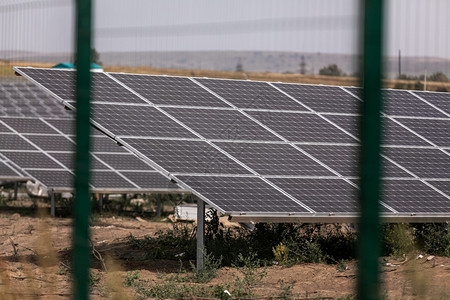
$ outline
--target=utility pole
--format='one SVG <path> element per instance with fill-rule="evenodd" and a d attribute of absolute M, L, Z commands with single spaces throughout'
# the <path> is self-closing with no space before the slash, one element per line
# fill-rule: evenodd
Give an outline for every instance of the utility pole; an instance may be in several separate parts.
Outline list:
<path fill-rule="evenodd" d="M 304 55 L 301 56 L 300 69 L 300 74 L 302 74 L 302 75 L 306 73 L 306 64 Z"/>

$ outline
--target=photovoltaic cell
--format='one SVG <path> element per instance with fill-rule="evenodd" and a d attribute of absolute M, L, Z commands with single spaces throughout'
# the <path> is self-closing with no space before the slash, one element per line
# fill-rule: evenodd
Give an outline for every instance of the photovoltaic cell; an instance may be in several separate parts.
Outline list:
<path fill-rule="evenodd" d="M 116 170 L 140 170 L 142 171 L 152 169 L 152 168 L 134 155 L 130 154 L 114 154 L 108 153 L 110 154 L 96 154 L 100 159 Z"/>
<path fill-rule="evenodd" d="M 154 104 L 161 105 L 201 106 L 220 107 L 229 107 L 228 105 L 198 85 L 187 78 L 179 77 L 153 76 L 146 75 L 118 74 L 111 73 L 111 76 L 119 80 L 126 85 Z"/>
<path fill-rule="evenodd" d="M 298 147 L 304 150 L 343 176 L 347 177 L 352 176 L 359 176 L 358 167 L 358 158 L 360 147 L 358 146 L 334 145 L 298 145 Z M 383 177 L 411 177 L 411 175 L 384 158 L 381 158 L 383 169 Z"/>
<path fill-rule="evenodd" d="M 258 212 L 267 213 L 304 213 L 308 211 L 265 182 L 258 178 L 248 177 L 228 177 L 206 176 L 178 176 L 178 178 L 187 184 L 193 189 L 208 199 L 219 205 L 221 210 L 228 213 L 235 212 L 243 212 L 254 213 Z"/>
<path fill-rule="evenodd" d="M 314 142 L 337 143 L 356 143 L 357 141 L 320 117 L 314 114 L 295 113 L 256 111 L 247 111 L 247 113 L 291 142 Z"/>
<path fill-rule="evenodd" d="M 167 178 L 156 172 L 137 172 L 123 171 L 121 173 L 131 180 L 141 188 L 146 189 L 151 188 L 149 189 L 155 188 L 153 189 L 160 188 L 158 189 L 165 188 L 173 190 L 179 189 L 177 185 L 169 180 Z"/>
<path fill-rule="evenodd" d="M 141 136 L 164 137 L 195 138 L 196 136 L 160 112 L 156 108 L 149 106 L 139 106 L 117 105 L 98 104 L 93 106 L 93 114 L 96 121 L 110 131 L 119 136 Z M 126 116 L 126 122 L 117 122 L 125 116 Z"/>
<path fill-rule="evenodd" d="M 62 152 L 58 153 L 54 152 L 48 153 L 65 166 L 67 169 L 74 170 L 75 153 L 73 152 Z M 91 169 L 94 170 L 104 170 L 108 169 L 104 164 L 97 159 L 91 155 L 90 160 L 91 158 Z"/>
<path fill-rule="evenodd" d="M 47 122 L 58 129 L 60 131 L 65 134 L 70 135 L 75 133 L 75 127 L 74 129 L 75 121 L 76 120 L 68 119 L 45 119 L 46 123 Z M 96 130 L 92 130 L 92 133 L 96 132 L 94 131 Z"/>
<path fill-rule="evenodd" d="M 318 163 L 288 144 L 250 143 L 238 143 L 216 142 L 215 144 L 254 170 L 259 174 L 266 175 L 290 175 L 313 176 L 334 176 L 334 174 Z"/>
<path fill-rule="evenodd" d="M 75 72 L 71 70 L 45 69 L 20 68 L 22 72 L 36 80 L 46 88 L 50 90 L 63 100 L 70 101 L 74 101 L 75 97 L 75 92 L 74 88 L 75 84 L 74 78 Z M 131 103 L 142 104 L 147 102 L 144 101 L 103 73 L 91 73 L 92 79 L 93 101 L 123 103 Z"/>
<path fill-rule="evenodd" d="M 63 136 L 57 135 L 26 135 L 25 137 L 41 149 L 45 151 L 75 151 L 75 144 L 68 139 Z"/>
<path fill-rule="evenodd" d="M 169 140 L 149 139 L 133 139 L 125 138 L 122 140 L 144 155 L 151 158 L 153 161 L 171 173 L 205 173 L 228 174 L 249 174 L 250 172 L 207 143 L 200 141 Z"/>
<path fill-rule="evenodd" d="M 209 139 L 242 140 L 257 140 L 280 141 L 280 139 L 249 118 L 237 111 L 231 110 L 195 109 L 190 108 L 164 108 L 164 110 L 206 138 Z"/>
<path fill-rule="evenodd" d="M 432 145 L 419 137 L 388 118 L 382 116 L 383 128 L 383 138 L 382 145 L 415 146 L 430 146 Z M 326 115 L 325 117 L 348 132 L 354 136 L 358 136 L 359 118 L 358 116 L 336 115 Z"/>
<path fill-rule="evenodd" d="M 388 205 L 392 207 L 400 213 L 450 213 L 450 200 L 440 194 L 420 181 L 418 180 L 385 180 L 383 183 L 384 198 Z"/>
<path fill-rule="evenodd" d="M 1 134 L 0 132 L 0 150 L 36 150 L 36 148 L 31 145 L 26 141 L 20 137 L 14 134 Z"/>
<path fill-rule="evenodd" d="M 0 180 L 2 180 L 2 178 L 11 177 L 23 177 L 23 176 L 19 174 L 5 162 L 0 160 Z"/>
<path fill-rule="evenodd" d="M 398 121 L 412 130 L 438 146 L 445 147 L 450 147 L 450 118 L 442 120 L 440 119 L 412 119 L 400 118 L 396 120 Z"/>
<path fill-rule="evenodd" d="M 129 182 L 122 177 L 116 173 L 111 171 L 99 171 L 93 170 L 92 173 L 92 185 L 96 188 L 110 188 L 110 189 L 114 188 L 127 189 L 137 188 Z"/>
<path fill-rule="evenodd" d="M 30 168 L 53 169 L 61 169 L 62 167 L 57 163 L 44 154 L 40 152 L 9 152 L 3 151 L 2 154 L 12 161 L 20 166 L 20 167 L 25 169 Z"/>
<path fill-rule="evenodd" d="M 357 189 L 341 179 L 316 179 L 294 178 L 270 178 L 269 180 L 315 211 L 321 213 L 354 213 L 358 212 L 357 197 Z"/>
<path fill-rule="evenodd" d="M 46 170 L 43 169 L 39 170 L 29 170 L 27 171 L 32 177 L 37 178 L 44 186 L 51 187 L 55 189 L 61 188 L 63 189 L 67 189 L 73 186 L 73 175 L 69 171 L 63 170 Z"/>
<path fill-rule="evenodd" d="M 437 92 L 426 92 L 414 91 L 413 93 L 424 99 L 434 105 L 448 114 L 450 114 L 450 95 L 449 93 Z"/>
<path fill-rule="evenodd" d="M 384 153 L 390 158 L 418 176 L 422 178 L 450 178 L 450 156 L 436 149 L 423 149 L 419 148 L 415 149 L 409 148 L 385 148 Z"/>
<path fill-rule="evenodd" d="M 384 112 L 389 115 L 402 116 L 431 117 L 445 117 L 445 115 L 423 101 L 422 101 L 409 92 L 400 90 L 383 90 L 382 92 L 384 104 Z"/>
<path fill-rule="evenodd" d="M 303 106 L 274 88 L 267 83 L 263 82 L 215 79 L 210 79 L 196 78 L 195 80 L 199 82 L 218 95 L 231 103 L 237 107 L 243 109 L 262 109 L 285 110 L 307 111 Z"/>
<path fill-rule="evenodd" d="M 52 134 L 56 134 L 57 132 L 39 119 L 23 118 L 0 118 L 4 122 L 15 130 L 21 133 L 33 133 Z"/>
<path fill-rule="evenodd" d="M 447 197 L 450 197 L 450 181 L 429 181 L 427 182 L 436 188 L 439 189 L 439 190 L 447 195 Z"/>
<path fill-rule="evenodd" d="M 32 117 L 53 117 L 57 116 L 62 117 L 68 117 L 69 113 L 51 97 L 40 89 L 35 85 L 30 83 L 15 82 L 13 83 L 0 83 L 0 116 Z"/>
<path fill-rule="evenodd" d="M 12 131 L 7 127 L 1 123 L 0 124 L 0 133 L 5 133 L 7 132 L 11 133 Z M 1 117 L 0 119 L 1 121 Z"/>
<path fill-rule="evenodd" d="M 274 85 L 287 93 L 308 107 L 317 112 L 344 113 L 357 113 L 358 109 L 359 100 L 343 90 L 340 87 L 328 86 L 308 85 L 275 83 Z"/>

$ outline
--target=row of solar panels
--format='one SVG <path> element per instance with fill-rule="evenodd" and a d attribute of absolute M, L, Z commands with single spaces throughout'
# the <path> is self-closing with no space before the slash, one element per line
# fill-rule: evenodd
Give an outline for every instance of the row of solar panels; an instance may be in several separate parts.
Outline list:
<path fill-rule="evenodd" d="M 66 110 L 34 85 L 11 83 L 0 85 L 0 180 L 7 181 L 18 181 L 32 179 L 57 192 L 72 191 L 74 170 L 73 161 L 75 144 L 72 113 Z M 113 141 L 96 130 L 92 136 L 93 149 L 91 154 L 92 170 L 92 190 L 96 192 L 160 192 L 181 191 L 178 187 L 127 150 L 119 146 Z"/>
<path fill-rule="evenodd" d="M 94 73 L 93 78 L 93 105 L 92 124 L 163 174 L 177 181 L 180 186 L 193 192 L 220 211 L 228 214 L 267 215 L 291 215 L 307 217 L 342 216 L 356 216 L 358 212 L 356 163 L 359 144 L 357 130 L 359 89 L 351 88 L 229 80 L 106 73 Z M 450 110 L 448 94 L 384 90 L 386 102 L 383 118 L 386 128 L 382 157 L 385 164 L 383 213 L 387 216 L 434 215 L 450 216 Z M 17 71 L 51 94 L 68 108 L 75 109 L 73 79 L 74 71 L 25 68 L 16 68 Z"/>

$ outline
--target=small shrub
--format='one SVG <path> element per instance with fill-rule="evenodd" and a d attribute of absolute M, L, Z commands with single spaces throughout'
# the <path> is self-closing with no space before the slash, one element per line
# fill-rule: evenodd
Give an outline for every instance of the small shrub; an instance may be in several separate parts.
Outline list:
<path fill-rule="evenodd" d="M 139 286 L 139 283 L 140 275 L 139 271 L 128 271 L 124 280 L 124 285 L 128 287 L 135 287 Z"/>
<path fill-rule="evenodd" d="M 402 223 L 398 224 L 387 224 L 382 227 L 382 234 L 383 254 L 389 256 L 399 257 L 405 254 L 411 253 L 415 249 L 414 242 L 414 236 L 411 227 L 407 224 Z"/>
<path fill-rule="evenodd" d="M 281 264 L 285 264 L 288 262 L 289 256 L 289 250 L 282 242 L 275 247 L 272 248 L 273 253 L 276 261 Z"/>
<path fill-rule="evenodd" d="M 213 279 L 216 275 L 217 271 L 220 267 L 222 262 L 222 257 L 216 259 L 213 254 L 205 252 L 204 250 L 204 260 L 203 267 L 201 270 L 197 270 L 195 265 L 191 264 L 192 269 L 194 270 L 195 278 L 195 282 L 204 283 L 208 282 Z"/>
<path fill-rule="evenodd" d="M 425 223 L 421 224 L 413 224 L 415 240 L 419 248 L 423 251 L 430 254 L 439 255 L 450 257 L 450 234 L 447 223 Z"/>
<path fill-rule="evenodd" d="M 254 252 L 250 252 L 248 256 L 244 256 L 241 252 L 237 257 L 236 262 L 233 267 L 237 268 L 241 275 L 240 277 L 235 275 L 235 279 L 232 284 L 233 290 L 233 297 L 249 297 L 253 296 L 253 288 L 260 283 L 262 279 L 267 275 L 266 266 L 261 268 L 262 261 L 257 258 L 257 254 Z"/>

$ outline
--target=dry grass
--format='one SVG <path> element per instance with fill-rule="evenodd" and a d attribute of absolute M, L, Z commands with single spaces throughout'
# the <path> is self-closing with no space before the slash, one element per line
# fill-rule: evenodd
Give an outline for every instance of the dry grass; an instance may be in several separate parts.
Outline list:
<path fill-rule="evenodd" d="M 263 72 L 265 73 L 247 72 L 217 71 L 211 70 L 187 69 L 174 69 L 145 67 L 104 66 L 104 70 L 108 72 L 118 72 L 142 74 L 163 75 L 200 77 L 219 78 L 262 81 L 295 83 L 333 85 L 340 86 L 359 86 L 359 79 L 355 77 L 341 77 L 314 75 L 288 74 L 275 73 Z M 50 67 L 55 64 L 51 63 L 21 62 L 0 62 L 0 76 L 14 76 L 12 66 Z M 432 91 L 450 91 L 450 83 L 436 82 L 427 82 L 427 90 Z M 414 81 L 396 80 L 387 79 L 383 81 L 383 87 L 388 88 L 392 88 L 397 85 L 407 86 L 415 83 Z"/>

